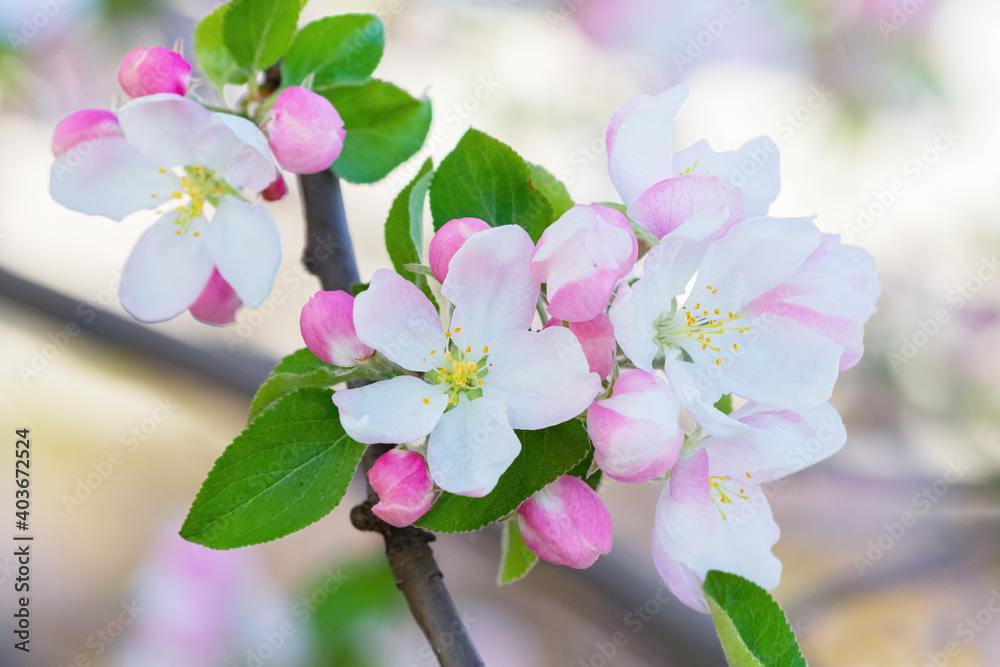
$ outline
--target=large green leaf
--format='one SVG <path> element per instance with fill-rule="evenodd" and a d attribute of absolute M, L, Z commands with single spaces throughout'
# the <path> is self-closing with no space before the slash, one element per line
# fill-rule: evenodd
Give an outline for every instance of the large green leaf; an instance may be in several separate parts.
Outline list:
<path fill-rule="evenodd" d="M 763 588 L 737 575 L 713 570 L 707 575 L 703 586 L 722 646 L 729 664 L 733 667 L 806 667 L 806 662 L 802 656 L 794 635 L 784 614 L 772 597 Z"/>
<path fill-rule="evenodd" d="M 194 31 L 194 55 L 199 66 L 207 78 L 221 90 L 226 83 L 241 84 L 247 81 L 248 71 L 236 62 L 224 44 L 223 29 L 226 13 L 230 7 L 226 4 L 219 7 L 199 22 Z"/>
<path fill-rule="evenodd" d="M 433 295 L 428 284 L 426 276 L 406 269 L 405 265 L 421 264 L 423 212 L 424 203 L 429 185 L 432 168 L 432 161 L 428 159 L 414 178 L 399 194 L 393 202 L 385 226 L 385 241 L 387 250 L 396 272 L 412 282 L 433 301 Z"/>
<path fill-rule="evenodd" d="M 305 387 L 329 387 L 342 382 L 370 377 L 369 369 L 365 367 L 343 368 L 329 364 L 319 359 L 306 347 L 287 356 L 277 364 L 270 375 L 256 392 L 249 411 L 248 422 L 252 422 L 263 412 L 285 396 Z"/>
<path fill-rule="evenodd" d="M 520 225 L 537 242 L 545 228 L 555 220 L 555 211 L 542 190 L 532 187 L 531 172 L 526 162 L 511 148 L 496 139 L 474 129 L 469 129 L 454 149 L 441 163 L 434 176 L 430 190 L 431 211 L 436 230 L 453 218 L 474 217 L 484 220 L 492 226 L 511 224 Z"/>
<path fill-rule="evenodd" d="M 286 53 L 294 36 L 301 6 L 300 0 L 232 0 L 225 15 L 223 35 L 225 45 L 237 63 L 252 72 L 261 70 L 275 63 Z"/>
<path fill-rule="evenodd" d="M 554 209 L 554 217 L 556 220 L 575 205 L 563 183 L 541 165 L 534 164 L 529 162 L 528 166 L 530 171 L 532 187 L 542 192 Z"/>
<path fill-rule="evenodd" d="M 333 165 L 333 170 L 344 179 L 354 183 L 373 183 L 382 179 L 394 169 L 419 151 L 423 144 L 430 126 L 432 114 L 430 101 L 426 98 L 418 100 L 393 84 L 375 79 L 364 83 L 332 86 L 321 91 L 335 107 L 344 120 L 346 135 L 342 152 Z"/>
<path fill-rule="evenodd" d="M 498 585 L 505 585 L 519 580 L 525 577 L 537 562 L 538 558 L 525 543 L 522 537 L 517 518 L 512 518 L 504 522 L 501 537 L 501 562 L 497 581 Z"/>
<path fill-rule="evenodd" d="M 202 486 L 180 531 L 184 539 L 216 549 L 228 549 L 274 540 L 301 529 L 323 517 L 335 508 L 343 496 L 366 447 L 354 441 L 343 431 L 330 389 L 305 388 L 287 396 L 275 407 L 263 414 L 229 445 L 216 462 Z"/>
<path fill-rule="evenodd" d="M 494 490 L 483 498 L 474 498 L 444 493 L 417 523 L 421 527 L 440 532 L 459 532 L 479 529 L 511 513 L 532 495 L 577 465 L 588 453 L 591 447 L 586 429 L 579 420 L 574 419 L 549 428 L 531 431 L 515 431 L 522 445 L 520 454 L 502 476 Z"/>
<path fill-rule="evenodd" d="M 373 14 L 347 14 L 327 17 L 304 26 L 295 36 L 292 44 L 282 62 L 282 84 L 286 86 L 300 85 L 311 73 L 314 77 L 312 90 L 319 92 L 335 84 L 366 81 L 374 71 L 382 56 L 384 48 L 384 30 L 381 20 Z"/>

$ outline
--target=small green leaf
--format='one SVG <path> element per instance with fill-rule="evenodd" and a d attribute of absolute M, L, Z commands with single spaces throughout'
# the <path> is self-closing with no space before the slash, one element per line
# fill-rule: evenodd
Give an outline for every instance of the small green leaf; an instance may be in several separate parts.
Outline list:
<path fill-rule="evenodd" d="M 223 31 L 225 16 L 230 5 L 224 4 L 200 21 L 194 32 L 194 53 L 196 61 L 207 78 L 214 83 L 220 91 L 226 83 L 243 84 L 247 81 L 248 71 L 237 64 L 224 44 Z"/>
<path fill-rule="evenodd" d="M 725 394 L 715 403 L 714 407 L 722 412 L 727 415 L 731 413 L 733 409 L 732 402 L 732 394 Z"/>
<path fill-rule="evenodd" d="M 584 481 L 596 492 L 603 477 L 603 471 L 598 468 L 591 474 L 590 471 L 594 467 L 594 449 L 592 445 L 586 457 L 565 474 L 576 476 Z"/>
<path fill-rule="evenodd" d="M 340 423 L 338 411 L 331 399 L 333 393 L 330 389 L 305 388 L 287 396 L 276 406 L 262 415 L 228 446 L 216 462 L 202 486 L 180 531 L 181 536 L 190 541 L 217 549 L 227 549 L 260 543 L 283 537 L 319 520 L 335 508 L 342 498 L 366 447 L 348 437 Z"/>
<path fill-rule="evenodd" d="M 430 186 L 430 200 L 434 226 L 436 230 L 452 219 L 466 217 L 480 218 L 493 226 L 516 224 L 525 229 L 536 243 L 545 228 L 555 220 L 555 210 L 541 189 L 532 187 L 532 175 L 526 162 L 509 146 L 477 130 L 469 129 L 451 153 L 441 163 Z"/>
<path fill-rule="evenodd" d="M 381 20 L 373 14 L 345 14 L 320 19 L 305 26 L 297 33 L 282 62 L 282 85 L 287 86 L 300 85 L 311 73 L 314 77 L 312 91 L 319 92 L 335 84 L 365 81 L 371 76 L 382 57 L 384 48 L 384 29 Z"/>
<path fill-rule="evenodd" d="M 374 183 L 385 177 L 394 169 L 418 152 L 423 144 L 430 126 L 432 114 L 430 102 L 427 98 L 418 100 L 394 85 L 384 81 L 374 79 L 361 84 L 349 84 L 330 87 L 320 92 L 335 106 L 345 123 L 346 136 L 342 152 L 331 168 L 345 180 L 355 183 Z"/>
<path fill-rule="evenodd" d="M 519 580 L 525 577 L 537 562 L 538 558 L 525 543 L 521 535 L 516 517 L 503 522 L 501 538 L 501 562 L 497 581 L 498 585 L 505 585 Z"/>
<path fill-rule="evenodd" d="M 703 586 L 722 646 L 731 667 L 807 667 L 804 659 L 786 617 L 778 605 L 764 589 L 738 575 L 712 570 L 707 575 Z"/>
<path fill-rule="evenodd" d="M 554 216 L 556 220 L 575 205 L 564 184 L 542 166 L 528 162 L 528 166 L 531 174 L 531 186 L 540 191 L 548 199 L 554 210 Z"/>
<path fill-rule="evenodd" d="M 300 0 L 233 0 L 228 5 L 223 28 L 224 43 L 237 63 L 252 72 L 260 71 L 276 62 L 286 53 L 294 36 L 301 5 Z"/>
<path fill-rule="evenodd" d="M 432 161 L 428 159 L 415 177 L 398 195 L 392 205 L 385 226 L 385 241 L 387 250 L 396 272 L 412 282 L 433 301 L 433 295 L 428 285 L 427 279 L 424 275 L 409 268 L 415 265 L 420 267 L 420 256 L 422 248 L 423 205 L 430 181 L 429 177 L 432 171 Z"/>
<path fill-rule="evenodd" d="M 484 498 L 474 498 L 444 493 L 415 525 L 438 532 L 459 532 L 475 530 L 496 521 L 517 509 L 529 497 L 577 465 L 587 454 L 591 446 L 586 429 L 579 420 L 574 419 L 549 428 L 531 431 L 515 431 L 522 444 L 521 452 L 505 473 L 501 476 L 496 488 Z"/>
<path fill-rule="evenodd" d="M 305 387 L 329 387 L 339 383 L 363 377 L 365 369 L 353 368 L 342 368 L 328 364 L 319 359 L 306 347 L 284 358 L 276 367 L 257 391 L 251 403 L 248 418 L 248 423 L 252 422 L 263 412 L 285 396 Z"/>

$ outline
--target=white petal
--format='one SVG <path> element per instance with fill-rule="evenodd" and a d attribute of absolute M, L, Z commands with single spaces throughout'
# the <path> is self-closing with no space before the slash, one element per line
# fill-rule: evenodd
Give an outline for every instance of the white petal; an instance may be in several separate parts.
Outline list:
<path fill-rule="evenodd" d="M 746 218 L 766 215 L 769 206 L 776 198 L 780 189 L 780 157 L 776 143 L 768 137 L 762 136 L 751 140 L 735 151 L 715 152 L 704 139 L 677 153 L 673 160 L 673 166 L 676 172 L 682 172 L 696 164 L 691 173 L 707 173 L 715 175 L 737 187 L 744 193 Z"/>
<path fill-rule="evenodd" d="M 518 226 L 507 225 L 479 232 L 470 237 L 451 259 L 447 277 L 442 287 L 442 294 L 456 305 L 451 323 L 453 331 L 460 329 L 454 339 L 461 349 L 468 346 L 478 349 L 487 346 L 493 347 L 497 340 L 512 331 L 526 330 L 533 320 L 541 283 L 531 275 L 530 266 L 534 245 L 526 232 Z"/>
<path fill-rule="evenodd" d="M 480 498 L 490 493 L 500 478 L 520 452 L 521 445 L 508 420 L 507 407 L 502 403 L 482 397 L 470 401 L 463 393 L 455 408 L 444 414 L 430 436 L 427 449 L 427 460 L 431 476 L 440 487 L 452 493 Z"/>
<path fill-rule="evenodd" d="M 615 299 L 609 310 L 609 316 L 614 328 L 615 336 L 625 355 L 639 368 L 652 373 L 652 364 L 659 350 L 655 340 L 654 322 L 665 311 L 669 311 L 673 295 L 662 289 L 656 278 L 643 278 L 631 286 L 623 282 L 619 286 Z"/>
<path fill-rule="evenodd" d="M 380 381 L 359 388 L 337 391 L 333 397 L 333 401 L 340 411 L 341 422 L 348 435 L 356 441 L 366 444 L 386 443 L 399 444 L 420 438 L 430 433 L 448 405 L 448 397 L 443 393 L 444 385 L 432 385 L 412 376 L 400 376 L 388 380 Z"/>
<path fill-rule="evenodd" d="M 674 175 L 672 167 L 674 130 L 674 119 L 689 94 L 688 86 L 682 84 L 656 96 L 641 95 L 622 106 L 609 123 L 606 138 L 609 174 L 614 185 L 626 206 L 630 206 L 643 192 L 656 183 Z"/>
<path fill-rule="evenodd" d="M 229 114 L 213 113 L 209 124 L 198 134 L 198 163 L 207 167 L 236 188 L 247 187 L 259 193 L 275 180 L 277 172 L 265 135 L 249 120 Z"/>
<path fill-rule="evenodd" d="M 169 171 L 163 175 L 123 138 L 107 137 L 92 142 L 80 144 L 59 156 L 53 164 L 50 180 L 50 194 L 55 201 L 70 209 L 93 215 L 102 215 L 118 221 L 136 211 L 154 207 L 169 200 L 173 191 L 179 190 L 179 182 Z"/>
<path fill-rule="evenodd" d="M 357 296 L 354 307 L 354 322 L 358 337 L 362 342 L 408 370 L 425 371 L 435 366 L 435 354 L 442 364 L 447 344 L 438 313 L 428 299 L 415 285 L 389 269 L 379 269 L 373 274 L 369 288 Z"/>
<path fill-rule="evenodd" d="M 118 116 L 126 138 L 154 167 L 169 168 L 177 166 L 198 164 L 198 135 L 210 122 L 212 113 L 201 105 L 189 99 L 174 94 L 162 93 L 133 99 L 121 107 Z"/>
<path fill-rule="evenodd" d="M 701 427 L 713 435 L 724 437 L 731 437 L 746 433 L 749 428 L 714 407 L 723 394 L 714 379 L 690 362 L 677 360 L 676 355 L 672 355 L 664 361 L 664 371 L 670 384 L 684 407 Z M 701 385 L 696 381 L 696 377 L 701 380 Z"/>
<path fill-rule="evenodd" d="M 193 236 L 203 223 L 203 219 L 195 219 L 186 233 L 177 234 L 178 228 L 173 224 L 178 214 L 171 212 L 161 218 L 142 234 L 125 265 L 120 286 L 120 297 L 123 307 L 138 320 L 146 322 L 158 322 L 168 320 L 185 311 L 197 300 L 212 275 L 213 263 L 200 237 Z"/>
<path fill-rule="evenodd" d="M 601 382 L 598 374 L 589 372 L 589 366 L 578 339 L 565 327 L 551 327 L 540 332 L 516 331 L 499 340 L 489 353 L 489 373 L 484 377 L 483 397 L 506 404 L 511 426 L 520 429 L 540 429 L 563 422 L 583 412 L 593 400 L 599 390 Z"/>
<path fill-rule="evenodd" d="M 260 305 L 270 293 L 274 279 L 281 262 L 281 245 L 279 233 L 272 217 L 263 205 L 251 205 L 232 196 L 222 196 L 205 235 L 205 246 L 222 276 L 232 287 L 248 308 L 254 308 Z"/>

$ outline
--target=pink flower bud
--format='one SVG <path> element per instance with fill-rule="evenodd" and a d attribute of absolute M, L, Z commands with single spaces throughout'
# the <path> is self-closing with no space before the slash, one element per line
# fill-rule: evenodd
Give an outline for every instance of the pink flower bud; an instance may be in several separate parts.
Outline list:
<path fill-rule="evenodd" d="M 287 183 L 281 174 L 279 173 L 276 179 L 265 189 L 261 192 L 262 198 L 266 201 L 277 201 L 285 197 L 288 193 Z"/>
<path fill-rule="evenodd" d="M 578 322 L 591 320 L 607 307 L 613 290 L 618 281 L 632 270 L 637 258 L 638 246 L 631 224 L 625 216 L 617 210 L 600 206 L 576 205 L 545 230 L 538 243 L 531 264 L 532 273 L 537 280 L 546 283 L 546 292 L 550 305 L 548 309 L 551 315 L 565 321 Z"/>
<path fill-rule="evenodd" d="M 160 47 L 135 49 L 127 54 L 119 67 L 117 78 L 124 91 L 133 98 L 160 93 L 170 93 L 183 96 L 187 92 L 191 77 L 191 64 L 176 52 Z"/>
<path fill-rule="evenodd" d="M 279 165 L 287 171 L 298 174 L 316 173 L 328 168 L 340 155 L 346 134 L 343 120 L 328 99 L 297 85 L 281 91 L 273 107 L 273 118 L 266 124 L 272 150 Z"/>
<path fill-rule="evenodd" d="M 355 328 L 353 315 L 354 297 L 342 291 L 318 291 L 303 308 L 300 318 L 300 330 L 305 343 L 318 358 L 328 363 L 343 367 L 351 367 L 359 365 L 363 359 L 373 354 L 374 350 L 361 342 L 358 338 Z"/>
<path fill-rule="evenodd" d="M 243 305 L 243 303 L 229 283 L 222 277 L 217 268 L 215 268 L 208 282 L 196 302 L 188 309 L 194 317 L 204 323 L 216 325 L 233 324 L 236 320 L 236 314 Z"/>
<path fill-rule="evenodd" d="M 381 501 L 372 507 L 372 512 L 387 523 L 397 527 L 410 525 L 428 511 L 435 499 L 434 484 L 428 473 L 424 456 L 419 452 L 397 449 L 392 449 L 378 458 L 369 472 L 369 481 Z"/>
<path fill-rule="evenodd" d="M 520 506 L 518 519 L 520 531 L 527 546 L 537 555 L 546 561 L 579 569 L 587 568 L 595 562 L 600 555 L 609 553 L 612 546 L 612 527 L 610 514 L 594 490 L 584 481 L 574 476 L 564 475 L 535 494 Z"/>
<path fill-rule="evenodd" d="M 676 462 L 684 441 L 684 433 L 679 424 L 680 406 L 678 399 L 667 383 L 659 377 L 645 371 L 636 369 L 627 371 L 616 379 L 611 397 L 592 403 L 587 412 L 588 430 L 595 447 L 595 460 L 607 476 L 622 482 L 640 482 L 652 480 L 666 473 Z"/>
<path fill-rule="evenodd" d="M 74 113 L 60 121 L 55 128 L 52 144 L 53 153 L 57 157 L 82 143 L 114 136 L 123 137 L 123 131 L 115 114 L 109 111 L 93 109 L 86 109 Z"/>
<path fill-rule="evenodd" d="M 457 218 L 449 221 L 436 232 L 429 243 L 428 254 L 428 261 L 434 277 L 439 282 L 443 284 L 448 273 L 448 268 L 452 258 L 470 236 L 476 233 L 490 228 L 489 224 L 479 218 Z"/>
<path fill-rule="evenodd" d="M 613 326 L 607 313 L 602 311 L 594 319 L 583 322 L 570 322 L 567 326 L 580 342 L 588 362 L 590 371 L 598 374 L 602 379 L 608 377 L 614 368 L 614 359 L 617 347 Z M 564 325 L 561 320 L 553 318 L 546 324 L 544 328 Z"/>

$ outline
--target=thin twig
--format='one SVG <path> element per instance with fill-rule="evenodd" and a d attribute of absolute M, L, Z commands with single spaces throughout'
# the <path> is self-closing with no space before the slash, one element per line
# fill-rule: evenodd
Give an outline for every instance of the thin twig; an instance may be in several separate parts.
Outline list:
<path fill-rule="evenodd" d="M 378 499 L 369 484 L 367 500 L 352 509 L 351 520 L 356 529 L 377 532 L 384 536 L 387 559 L 395 577 L 397 586 L 404 594 L 412 615 L 423 632 L 442 667 L 475 667 L 483 664 L 448 591 L 429 544 L 435 539 L 433 534 L 413 526 L 397 528 L 387 524 L 373 514 L 370 508 Z M 351 285 L 360 282 L 356 261 L 347 225 L 339 179 L 330 169 L 316 174 L 299 176 L 307 231 L 307 243 L 303 259 L 306 268 L 320 279 L 323 289 L 350 291 Z M 376 458 L 389 449 L 392 445 L 373 445 L 366 451 L 362 469 L 367 473 Z"/>

